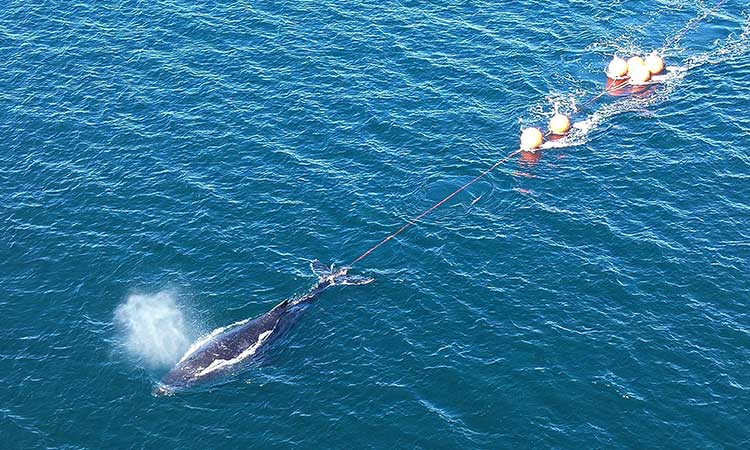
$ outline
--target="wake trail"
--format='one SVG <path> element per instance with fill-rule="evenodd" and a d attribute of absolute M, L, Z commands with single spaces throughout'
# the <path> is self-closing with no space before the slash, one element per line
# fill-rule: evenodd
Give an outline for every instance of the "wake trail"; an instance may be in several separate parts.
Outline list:
<path fill-rule="evenodd" d="M 741 56 L 747 55 L 750 48 L 750 17 L 746 16 L 742 25 L 742 31 L 738 34 L 732 34 L 723 40 L 715 40 L 715 47 L 711 50 L 685 58 L 681 66 L 668 66 L 666 75 L 659 78 L 657 83 L 650 83 L 656 87 L 654 91 L 642 96 L 632 95 L 607 103 L 603 103 L 587 116 L 574 122 L 568 135 L 561 139 L 544 142 L 542 149 L 553 149 L 584 145 L 589 141 L 589 137 L 593 131 L 613 117 L 623 113 L 638 111 L 667 101 L 678 87 L 682 85 L 689 73 L 702 66 L 720 64 Z M 554 110 L 573 111 L 577 109 L 575 102 L 568 97 L 559 102 L 560 97 L 555 97 L 553 105 Z M 643 50 L 635 49 L 632 54 L 647 54 Z M 660 49 L 660 53 L 666 49 Z M 692 29 L 697 25 L 693 24 Z"/>

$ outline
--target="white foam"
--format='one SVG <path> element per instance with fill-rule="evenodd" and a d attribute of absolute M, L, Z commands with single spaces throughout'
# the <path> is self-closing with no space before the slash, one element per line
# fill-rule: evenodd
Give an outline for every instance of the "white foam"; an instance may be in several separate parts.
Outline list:
<path fill-rule="evenodd" d="M 207 367 L 196 373 L 196 377 L 202 377 L 212 372 L 238 363 L 250 356 L 252 356 L 270 335 L 274 330 L 269 330 L 260 334 L 256 343 L 245 350 L 236 357 L 228 360 L 220 359 L 215 360 Z"/>
<path fill-rule="evenodd" d="M 716 46 L 713 50 L 688 58 L 685 62 L 686 66 L 691 69 L 697 67 L 707 64 L 718 64 L 739 56 L 745 55 L 750 47 L 750 16 L 746 15 L 742 27 L 742 31 L 738 34 L 732 34 L 723 41 L 716 41 Z"/>

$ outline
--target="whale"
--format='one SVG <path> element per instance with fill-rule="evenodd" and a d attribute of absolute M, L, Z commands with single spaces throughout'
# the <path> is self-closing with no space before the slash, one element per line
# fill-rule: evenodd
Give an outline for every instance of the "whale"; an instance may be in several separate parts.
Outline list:
<path fill-rule="evenodd" d="M 302 295 L 284 300 L 265 313 L 255 318 L 242 320 L 227 326 L 219 328 L 193 343 L 187 351 L 169 372 L 158 382 L 153 391 L 156 396 L 170 395 L 228 374 L 237 369 L 239 365 L 257 358 L 270 344 L 280 338 L 297 322 L 307 305 L 315 301 L 328 288 L 337 285 L 361 285 L 373 282 L 372 278 L 349 274 L 349 268 L 333 268 L 316 260 L 311 263 L 312 272 L 318 277 L 318 282 Z"/>

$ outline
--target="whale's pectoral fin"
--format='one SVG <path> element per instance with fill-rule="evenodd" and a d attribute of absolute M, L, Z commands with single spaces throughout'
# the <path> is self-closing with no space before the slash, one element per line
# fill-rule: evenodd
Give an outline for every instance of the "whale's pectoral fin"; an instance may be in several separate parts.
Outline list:
<path fill-rule="evenodd" d="M 375 280 L 373 278 L 355 275 L 343 275 L 336 278 L 335 283 L 342 285 L 362 285 L 370 283 Z"/>
<path fill-rule="evenodd" d="M 317 277 L 322 278 L 331 275 L 332 271 L 332 267 L 326 265 L 318 260 L 313 260 L 310 265 L 312 271 Z"/>
<path fill-rule="evenodd" d="M 174 390 L 173 390 L 168 387 L 161 384 L 157 384 L 152 391 L 152 395 L 155 396 L 161 397 L 162 396 L 171 396 L 175 394 Z"/>

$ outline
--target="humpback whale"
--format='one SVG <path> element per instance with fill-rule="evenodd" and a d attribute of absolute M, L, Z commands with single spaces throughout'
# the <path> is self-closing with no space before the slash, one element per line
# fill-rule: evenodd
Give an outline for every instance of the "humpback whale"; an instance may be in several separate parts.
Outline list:
<path fill-rule="evenodd" d="M 194 343 L 176 364 L 162 379 L 154 389 L 153 393 L 159 396 L 172 394 L 178 390 L 182 390 L 229 372 L 240 363 L 258 355 L 262 349 L 281 336 L 294 325 L 305 307 L 318 298 L 323 291 L 334 285 L 358 285 L 370 283 L 372 278 L 348 274 L 349 268 L 334 269 L 333 264 L 329 267 L 316 260 L 311 263 L 312 272 L 318 276 L 318 282 L 304 294 L 296 298 L 286 299 L 264 314 L 253 319 L 246 319 L 224 327 L 219 328 Z"/>

